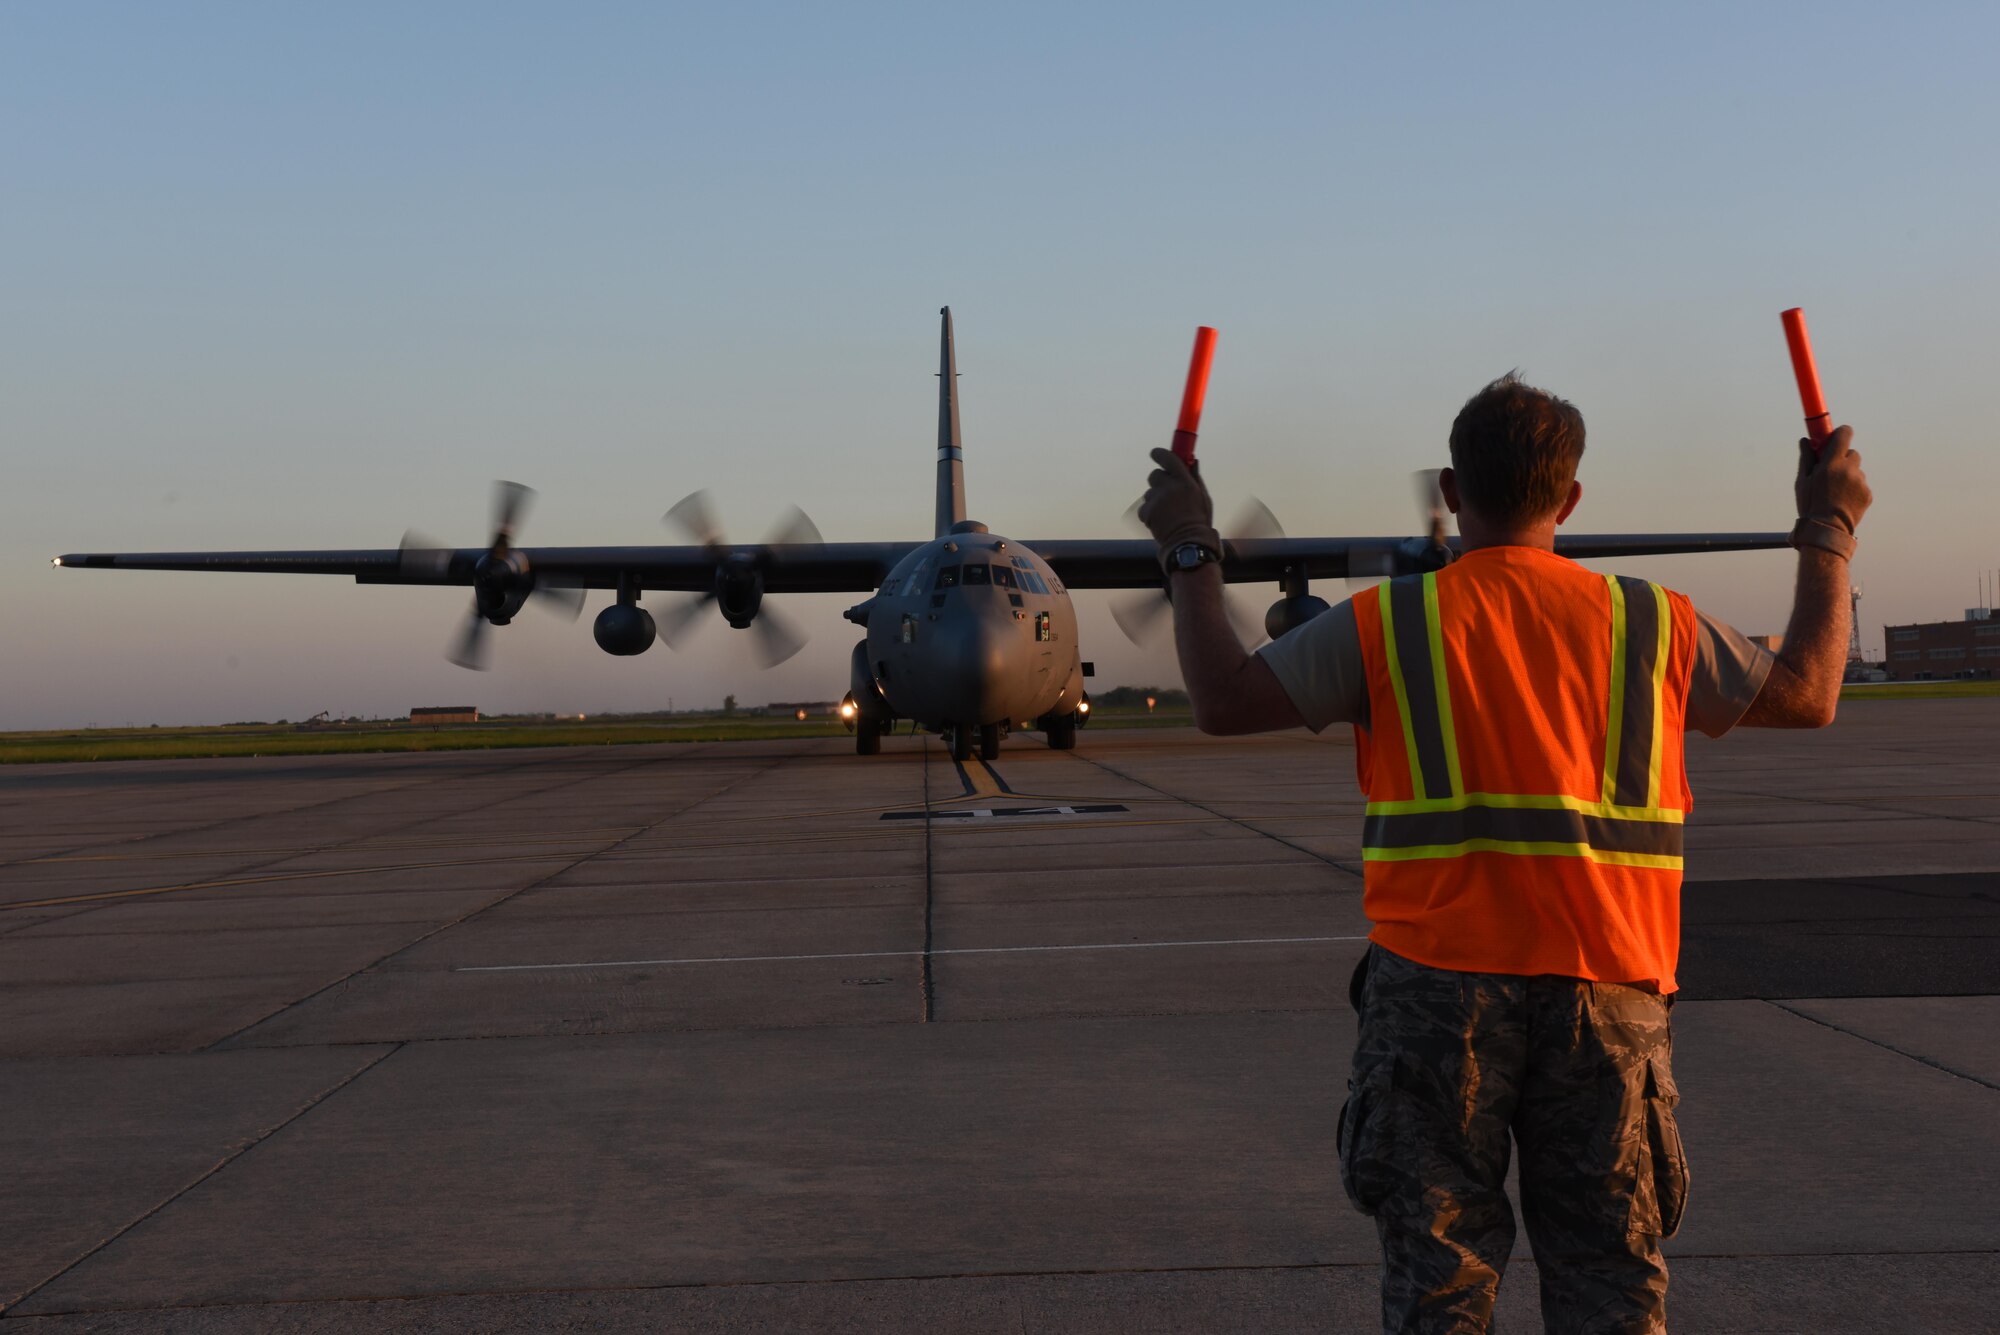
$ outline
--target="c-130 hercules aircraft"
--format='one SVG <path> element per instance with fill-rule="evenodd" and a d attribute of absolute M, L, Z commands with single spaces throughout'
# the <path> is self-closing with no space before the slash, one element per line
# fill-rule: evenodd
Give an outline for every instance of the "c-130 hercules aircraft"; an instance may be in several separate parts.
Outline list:
<path fill-rule="evenodd" d="M 533 595 L 577 613 L 587 589 L 615 590 L 615 601 L 594 619 L 594 639 L 607 654 L 642 654 L 657 637 L 677 645 L 712 602 L 732 628 L 757 630 L 766 665 L 791 657 L 804 641 L 764 600 L 767 594 L 873 591 L 843 615 L 866 631 L 851 653 L 849 691 L 840 708 L 861 755 L 879 753 L 882 738 L 901 719 L 942 735 L 957 760 L 996 758 L 1002 737 L 1017 725 L 1038 728 L 1053 749 L 1071 749 L 1089 712 L 1072 589 L 1162 589 L 1163 577 L 1151 539 L 1009 540 L 966 516 L 952 320 L 948 306 L 942 315 L 934 537 L 923 542 L 827 543 L 801 512 L 772 542 L 733 546 L 720 539 L 699 491 L 666 516 L 697 539 L 687 545 L 522 548 L 512 538 L 529 490 L 517 483 L 498 483 L 494 536 L 486 548 L 442 548 L 408 536 L 399 549 L 63 555 L 53 560 L 58 567 L 349 575 L 358 583 L 470 586 L 474 604 L 451 657 L 465 667 L 482 667 L 488 626 L 505 626 Z M 1456 555 L 1436 504 L 1425 537 L 1283 537 L 1265 511 L 1264 535 L 1226 540 L 1221 568 L 1227 583 L 1273 582 L 1281 595 L 1267 610 L 1262 630 L 1274 639 L 1328 608 L 1308 587 L 1313 578 L 1391 577 L 1436 570 Z M 1557 553 L 1578 559 L 1785 547 L 1784 533 L 1558 535 Z M 695 594 L 654 614 L 638 603 L 649 590 Z"/>

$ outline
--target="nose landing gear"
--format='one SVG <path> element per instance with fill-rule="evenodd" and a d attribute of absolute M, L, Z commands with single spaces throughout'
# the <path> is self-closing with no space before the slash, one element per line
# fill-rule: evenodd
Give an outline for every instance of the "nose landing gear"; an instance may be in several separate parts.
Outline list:
<path fill-rule="evenodd" d="M 1003 728 L 998 724 L 978 725 L 947 724 L 940 731 L 941 738 L 952 760 L 961 762 L 971 759 L 976 748 L 979 759 L 991 762 L 999 757 Z"/>

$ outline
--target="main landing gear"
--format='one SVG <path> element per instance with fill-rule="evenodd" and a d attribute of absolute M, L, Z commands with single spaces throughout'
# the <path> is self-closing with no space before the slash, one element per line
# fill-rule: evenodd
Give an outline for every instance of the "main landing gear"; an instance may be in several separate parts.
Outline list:
<path fill-rule="evenodd" d="M 1090 705 L 1087 696 L 1078 702 L 1076 710 L 1067 713 L 1046 715 L 1038 721 L 1038 726 L 1044 732 L 1049 748 L 1055 750 L 1070 750 L 1075 748 L 1078 729 L 1088 722 Z"/>

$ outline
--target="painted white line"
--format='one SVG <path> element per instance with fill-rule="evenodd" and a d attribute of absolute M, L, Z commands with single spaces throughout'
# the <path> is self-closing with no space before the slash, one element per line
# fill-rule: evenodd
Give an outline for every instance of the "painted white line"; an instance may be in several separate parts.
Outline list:
<path fill-rule="evenodd" d="M 795 962 L 825 960 L 921 957 L 925 952 L 919 950 L 808 954 L 613 960 L 569 963 L 455 967 L 453 972 L 487 972 L 542 971 L 757 962 Z M 1367 941 L 1367 936 L 1310 936 L 1305 937 L 1103 943 L 977 948 L 938 949 L 928 953 L 936 956 L 1205 947 Z"/>

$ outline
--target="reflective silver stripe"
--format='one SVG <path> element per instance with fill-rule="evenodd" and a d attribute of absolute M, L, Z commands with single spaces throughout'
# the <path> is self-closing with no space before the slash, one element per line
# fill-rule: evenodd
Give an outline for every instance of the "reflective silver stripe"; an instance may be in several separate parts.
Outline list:
<path fill-rule="evenodd" d="M 1535 845 L 1568 844 L 1585 846 L 1596 852 L 1678 858 L 1682 856 L 1683 826 L 1677 822 L 1610 818 L 1562 808 L 1505 808 L 1470 806 L 1457 810 L 1366 816 L 1362 840 L 1364 848 L 1385 849 L 1453 846 L 1476 840 Z"/>
<path fill-rule="evenodd" d="M 1657 796 L 1650 792 L 1655 735 L 1659 722 L 1654 681 L 1660 658 L 1660 610 L 1653 585 L 1644 580 L 1619 575 L 1624 604 L 1625 656 L 1622 701 L 1611 701 L 1611 707 L 1620 710 L 1619 751 L 1614 768 L 1615 785 L 1611 800 L 1619 806 L 1645 806 Z"/>
<path fill-rule="evenodd" d="M 961 447 L 949 446 L 951 447 L 939 447 L 937 455 L 938 461 L 963 461 L 963 451 Z"/>
<path fill-rule="evenodd" d="M 1426 797 L 1441 798 L 1453 793 L 1450 766 L 1438 709 L 1424 587 L 1424 576 L 1408 576 L 1386 581 L 1386 595 L 1390 598 L 1395 650 L 1405 689 L 1411 741 L 1421 772 L 1421 790 Z"/>

